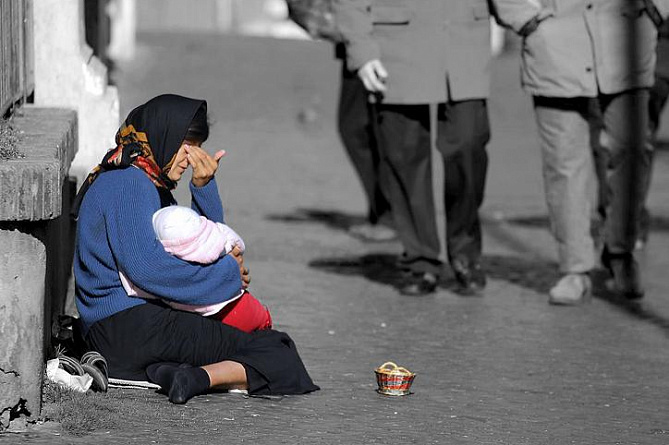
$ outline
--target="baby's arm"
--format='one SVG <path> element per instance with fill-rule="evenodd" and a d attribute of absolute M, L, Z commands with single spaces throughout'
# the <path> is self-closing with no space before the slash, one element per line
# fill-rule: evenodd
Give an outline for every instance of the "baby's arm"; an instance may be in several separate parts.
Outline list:
<path fill-rule="evenodd" d="M 242 239 L 232 228 L 227 225 L 221 223 L 217 223 L 216 225 L 220 233 L 224 238 L 225 251 L 221 254 L 229 254 L 235 246 L 238 246 L 243 253 L 245 250 L 245 245 Z"/>

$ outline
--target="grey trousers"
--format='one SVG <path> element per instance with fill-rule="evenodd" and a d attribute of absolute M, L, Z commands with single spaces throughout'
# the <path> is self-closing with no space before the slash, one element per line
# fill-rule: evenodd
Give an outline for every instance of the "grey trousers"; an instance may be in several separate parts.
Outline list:
<path fill-rule="evenodd" d="M 648 122 L 648 90 L 636 89 L 612 95 L 601 95 L 596 98 L 558 98 L 534 97 L 534 107 L 542 151 L 544 186 L 552 232 L 557 242 L 560 270 L 564 273 L 579 273 L 588 271 L 595 266 L 595 250 L 591 230 L 591 219 L 597 186 L 602 187 L 606 197 L 604 242 L 611 254 L 633 252 L 638 230 L 637 224 L 643 203 L 645 178 L 649 175 L 650 169 Z M 598 182 L 596 178 L 589 124 L 592 100 L 601 112 L 602 126 L 599 143 L 606 153 L 606 173 Z"/>
<path fill-rule="evenodd" d="M 395 226 L 404 249 L 400 262 L 401 267 L 416 272 L 431 272 L 438 275 L 442 270 L 436 214 L 434 205 L 431 158 L 430 118 L 428 105 L 381 105 L 379 111 L 379 148 L 383 160 L 381 174 L 385 175 L 389 199 Z M 456 259 L 470 265 L 479 261 L 482 249 L 481 230 L 478 211 L 483 201 L 488 161 L 486 145 L 490 137 L 490 133 L 486 100 L 477 99 L 439 104 L 437 116 L 437 137 L 436 144 L 444 164 L 444 200 L 446 212 L 446 248 L 449 262 L 453 263 Z"/>

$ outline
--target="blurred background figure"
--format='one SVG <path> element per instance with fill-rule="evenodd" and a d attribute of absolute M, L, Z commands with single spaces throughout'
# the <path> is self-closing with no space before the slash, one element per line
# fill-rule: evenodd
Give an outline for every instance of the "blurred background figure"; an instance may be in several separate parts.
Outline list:
<path fill-rule="evenodd" d="M 652 174 L 653 162 L 655 150 L 659 149 L 658 132 L 660 125 L 660 120 L 662 113 L 665 108 L 669 94 L 669 23 L 665 22 L 658 30 L 658 38 L 656 54 L 657 60 L 655 74 L 655 82 L 653 86 L 650 90 L 649 107 L 649 120 L 651 143 L 649 147 L 649 152 L 651 163 L 650 170 L 645 182 L 645 193 L 641 215 L 639 222 L 639 232 L 636 244 L 636 249 L 642 249 L 648 241 L 651 216 L 647 204 L 648 193 L 650 189 Z"/>
<path fill-rule="evenodd" d="M 648 104 L 648 118 L 650 137 L 647 147 L 650 164 L 648 173 L 644 179 L 643 203 L 639 217 L 637 239 L 635 243 L 635 250 L 640 250 L 644 248 L 648 241 L 651 217 L 647 204 L 648 195 L 650 190 L 655 152 L 660 146 L 658 135 L 662 113 L 665 107 L 669 93 L 669 24 L 665 22 L 658 30 L 658 38 L 656 52 L 655 82 L 651 88 Z M 593 146 L 597 176 L 600 184 L 597 199 L 597 213 L 594 218 L 594 224 L 593 233 L 595 237 L 595 242 L 601 241 L 601 228 L 604 222 L 608 198 L 605 182 L 608 159 L 607 149 L 601 145 L 600 137 L 603 126 L 601 111 L 593 100 L 590 107 L 591 131 L 591 142 Z"/>
<path fill-rule="evenodd" d="M 332 0 L 287 0 L 290 18 L 298 24 L 314 39 L 324 39 L 334 44 L 335 57 L 341 61 L 341 72 L 337 113 L 337 127 L 341 141 L 362 185 L 367 204 L 367 212 L 364 223 L 351 225 L 348 230 L 350 234 L 364 241 L 375 242 L 389 241 L 398 237 L 393 225 L 390 205 L 385 191 L 387 187 L 384 175 L 384 170 L 381 166 L 383 160 L 378 149 L 376 121 L 377 117 L 375 105 L 370 101 L 369 93 L 355 71 L 349 68 L 347 63 L 346 46 L 335 22 L 332 6 Z"/>
<path fill-rule="evenodd" d="M 374 103 L 369 102 L 369 93 L 355 71 L 348 68 L 345 45 L 339 42 L 336 46 L 336 56 L 342 60 L 342 68 L 338 109 L 338 128 L 340 137 L 353 166 L 362 184 L 368 205 L 366 223 L 350 226 L 349 233 L 365 241 L 389 241 L 397 238 L 397 234 L 394 230 L 390 203 L 387 197 L 387 181 L 386 172 L 381 165 L 383 159 L 379 151 L 377 139 L 377 111 Z"/>
<path fill-rule="evenodd" d="M 261 5 L 258 13 L 250 20 L 238 24 L 238 31 L 243 34 L 267 37 L 297 39 L 301 40 L 311 38 L 305 30 L 296 25 L 293 21 L 289 20 L 287 4 L 285 0 L 264 0 Z"/>
<path fill-rule="evenodd" d="M 578 305 L 589 297 L 592 287 L 589 273 L 595 265 L 595 247 L 591 233 L 592 191 L 595 181 L 595 166 L 590 138 L 594 134 L 600 151 L 600 204 L 604 215 L 602 263 L 611 273 L 611 290 L 631 300 L 644 296 L 639 269 L 633 253 L 639 230 L 638 223 L 647 190 L 650 163 L 648 110 L 649 89 L 653 84 L 656 35 L 652 18 L 660 14 L 652 1 L 630 4 L 622 0 L 605 0 L 586 3 L 558 0 L 546 4 L 535 0 L 493 0 L 501 20 L 523 37 L 522 84 L 532 96 L 542 149 L 545 191 L 553 233 L 558 245 L 561 278 L 549 292 L 550 304 Z M 664 11 L 669 11 L 669 3 L 657 2 Z M 635 46 L 621 46 L 620 42 L 634 42 Z M 638 75 L 629 75 L 630 68 Z"/>
<path fill-rule="evenodd" d="M 485 147 L 490 137 L 486 99 L 489 93 L 490 19 L 487 2 L 454 1 L 398 2 L 339 0 L 334 2 L 335 20 L 344 38 L 348 68 L 356 71 L 378 113 L 378 146 L 381 157 L 381 183 L 391 206 L 393 221 L 404 250 L 399 259 L 400 267 L 406 272 L 399 292 L 408 295 L 424 295 L 435 291 L 442 266 L 433 195 L 431 154 L 433 136 L 441 153 L 444 171 L 443 197 L 446 211 L 446 252 L 458 284 L 456 292 L 469 295 L 482 291 L 486 284 L 486 278 L 481 266 L 481 232 L 478 210 L 483 200 L 488 157 Z M 436 105 L 436 129 L 432 123 L 429 104 Z"/>

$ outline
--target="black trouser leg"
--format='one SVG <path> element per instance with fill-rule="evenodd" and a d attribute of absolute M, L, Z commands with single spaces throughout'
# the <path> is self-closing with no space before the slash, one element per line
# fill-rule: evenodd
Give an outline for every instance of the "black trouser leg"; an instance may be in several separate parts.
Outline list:
<path fill-rule="evenodd" d="M 379 108 L 379 149 L 385 162 L 381 165 L 388 170 L 388 193 L 396 230 L 404 248 L 404 253 L 401 260 L 402 265 L 415 272 L 430 272 L 438 275 L 440 271 L 440 262 L 438 258 L 440 250 L 440 244 L 437 230 L 432 186 L 431 145 L 429 127 L 429 109 L 427 105 L 404 106 L 396 105 L 384 105 Z"/>
<path fill-rule="evenodd" d="M 443 156 L 444 170 L 444 194 L 446 218 L 446 246 L 450 263 L 457 258 L 465 259 L 470 264 L 479 260 L 482 249 L 480 220 L 478 212 L 484 198 L 488 159 L 485 147 L 490 137 L 490 133 L 486 101 L 482 99 L 446 103 L 438 106 L 438 122 L 437 147 Z"/>
<path fill-rule="evenodd" d="M 390 211 L 390 205 L 383 192 L 384 188 L 379 165 L 381 161 L 376 141 L 375 130 L 376 113 L 373 106 L 368 103 L 368 94 L 362 82 L 355 73 L 348 71 L 344 65 L 342 71 L 338 112 L 338 126 L 341 139 L 348 155 L 361 181 L 368 204 L 368 218 L 370 223 L 375 225 L 378 221 L 389 223 L 391 218 Z"/>

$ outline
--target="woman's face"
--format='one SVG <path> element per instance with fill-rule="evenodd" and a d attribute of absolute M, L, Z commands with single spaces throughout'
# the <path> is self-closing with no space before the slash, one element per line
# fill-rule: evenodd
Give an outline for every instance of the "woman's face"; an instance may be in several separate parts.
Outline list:
<path fill-rule="evenodd" d="M 170 169 L 167 176 L 172 180 L 176 182 L 180 180 L 183 174 L 189 166 L 187 155 L 185 148 L 187 145 L 192 146 L 201 146 L 201 142 L 184 141 L 181 145 L 178 151 L 175 156 Z"/>

